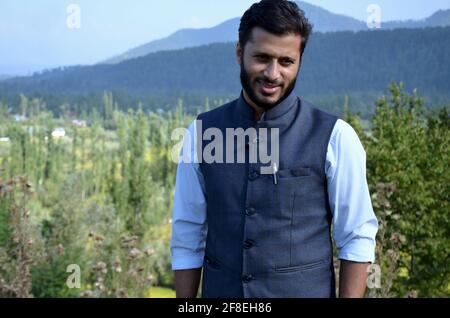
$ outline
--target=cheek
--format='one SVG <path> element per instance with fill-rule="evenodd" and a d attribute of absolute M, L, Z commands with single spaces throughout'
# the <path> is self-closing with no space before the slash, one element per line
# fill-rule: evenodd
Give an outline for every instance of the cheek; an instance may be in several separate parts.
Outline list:
<path fill-rule="evenodd" d="M 283 73 L 282 74 L 283 77 L 286 82 L 285 84 L 287 85 L 295 79 L 297 75 L 297 70 L 293 70 L 293 71 L 290 70 Z"/>
<path fill-rule="evenodd" d="M 254 76 L 258 76 L 263 73 L 264 73 L 265 67 L 265 65 L 258 63 L 257 63 L 250 61 L 246 61 L 245 65 L 245 69 L 248 74 L 253 77 Z"/>

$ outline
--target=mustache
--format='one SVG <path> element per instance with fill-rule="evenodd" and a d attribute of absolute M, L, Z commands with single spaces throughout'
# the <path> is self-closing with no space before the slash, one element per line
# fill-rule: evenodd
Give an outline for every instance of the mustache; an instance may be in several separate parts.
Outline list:
<path fill-rule="evenodd" d="M 256 80 L 258 82 L 265 83 L 274 86 L 281 86 L 283 85 L 283 81 L 274 81 L 267 78 L 268 77 L 260 76 L 262 77 L 257 77 Z"/>

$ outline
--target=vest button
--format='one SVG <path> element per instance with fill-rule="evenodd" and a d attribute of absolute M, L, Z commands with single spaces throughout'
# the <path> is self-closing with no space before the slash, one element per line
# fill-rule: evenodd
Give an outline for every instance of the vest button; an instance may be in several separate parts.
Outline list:
<path fill-rule="evenodd" d="M 244 241 L 244 246 L 243 244 L 244 249 L 249 249 L 253 247 L 254 245 L 254 241 L 249 239 L 248 239 Z"/>
<path fill-rule="evenodd" d="M 255 242 L 251 240 L 245 240 L 244 244 L 244 248 L 247 250 L 252 248 L 253 246 L 254 244 L 255 246 Z"/>
<path fill-rule="evenodd" d="M 243 274 L 242 280 L 244 283 L 248 283 L 252 281 L 255 278 L 252 275 L 248 274 L 244 275 Z"/>
<path fill-rule="evenodd" d="M 249 173 L 249 180 L 252 181 L 256 180 L 259 176 L 259 174 L 256 170 Z"/>
<path fill-rule="evenodd" d="M 245 213 L 247 216 L 251 216 L 255 214 L 256 213 L 256 209 L 252 207 L 250 207 L 246 209 Z"/>

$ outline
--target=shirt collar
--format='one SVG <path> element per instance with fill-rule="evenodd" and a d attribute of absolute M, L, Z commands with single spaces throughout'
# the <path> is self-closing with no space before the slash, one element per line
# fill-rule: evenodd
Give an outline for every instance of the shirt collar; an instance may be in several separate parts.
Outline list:
<path fill-rule="evenodd" d="M 282 116 L 287 113 L 290 109 L 296 105 L 298 98 L 293 90 L 283 101 L 267 111 L 263 114 L 260 121 L 272 120 Z M 237 107 L 239 111 L 245 118 L 253 120 L 254 113 L 254 109 L 247 103 L 243 95 L 243 90 L 237 102 Z"/>

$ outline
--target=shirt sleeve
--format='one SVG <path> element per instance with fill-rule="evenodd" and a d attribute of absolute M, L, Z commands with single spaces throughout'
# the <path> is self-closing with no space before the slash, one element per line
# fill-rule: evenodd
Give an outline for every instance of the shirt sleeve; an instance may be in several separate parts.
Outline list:
<path fill-rule="evenodd" d="M 203 262 L 207 231 L 206 214 L 206 205 L 204 181 L 196 156 L 196 122 L 194 121 L 189 127 L 188 132 L 184 138 L 180 158 L 177 169 L 174 204 L 172 222 L 171 254 L 172 256 L 172 269 L 177 270 L 192 269 L 202 267 Z M 189 152 L 190 156 L 186 156 L 186 152 Z"/>
<path fill-rule="evenodd" d="M 333 235 L 336 245 L 339 250 L 339 259 L 357 262 L 375 262 L 375 239 L 378 228 L 378 222 L 373 210 L 366 177 L 366 153 L 354 129 L 346 121 L 338 120 L 331 135 L 328 147 L 325 170 L 327 177 L 329 201 L 333 217 Z"/>

